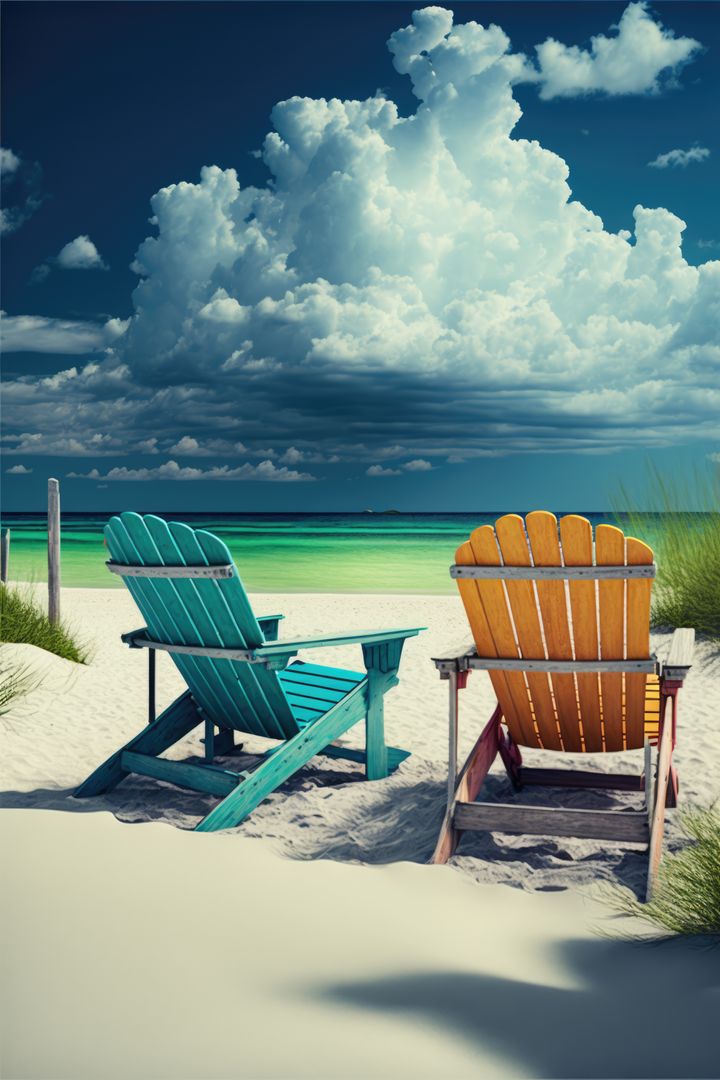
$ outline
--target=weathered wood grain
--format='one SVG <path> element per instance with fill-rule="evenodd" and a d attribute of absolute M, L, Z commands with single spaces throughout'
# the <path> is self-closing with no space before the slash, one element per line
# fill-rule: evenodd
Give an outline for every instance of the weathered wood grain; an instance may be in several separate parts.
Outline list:
<path fill-rule="evenodd" d="M 643 812 L 624 811 L 568 810 L 493 803 L 458 803 L 454 818 L 456 827 L 465 830 L 497 831 L 514 834 L 561 836 L 620 841 L 647 844 L 649 835 L 646 816 Z"/>
<path fill-rule="evenodd" d="M 625 630 L 625 583 L 621 581 L 602 581 L 598 583 L 601 655 L 603 659 L 622 659 L 625 654 L 624 634 Z M 623 695 L 624 691 L 623 676 L 619 674 L 607 674 L 600 677 L 601 687 L 604 747 L 608 752 L 626 748 Z M 622 531 L 613 526 L 601 524 L 596 527 L 596 561 L 600 564 L 616 565 L 625 561 L 625 539 Z M 588 749 L 603 749 L 602 745 L 597 747 L 588 745 Z"/>

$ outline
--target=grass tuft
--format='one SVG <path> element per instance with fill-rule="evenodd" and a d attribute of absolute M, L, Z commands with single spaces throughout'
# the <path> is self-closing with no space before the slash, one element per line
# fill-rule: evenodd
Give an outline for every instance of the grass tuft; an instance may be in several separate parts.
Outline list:
<path fill-rule="evenodd" d="M 649 467 L 644 502 L 660 509 L 660 525 L 655 543 L 658 563 L 658 576 L 654 591 L 652 617 L 654 626 L 691 627 L 716 643 L 720 643 L 720 466 L 716 466 L 713 471 L 688 477 L 682 486 L 668 481 L 654 467 Z M 639 511 L 625 488 L 621 486 L 617 509 L 634 534 L 642 537 L 647 531 L 648 515 Z M 689 505 L 702 508 L 702 512 L 683 509 Z"/>
<path fill-rule="evenodd" d="M 634 916 L 660 931 L 659 937 L 664 938 L 678 935 L 701 937 L 716 945 L 720 945 L 720 813 L 714 804 L 711 808 L 687 810 L 680 815 L 681 824 L 688 837 L 693 841 L 677 853 L 665 855 L 661 861 L 653 899 L 643 904 L 626 889 L 603 890 L 604 898 L 619 916 Z M 637 934 L 639 940 L 647 940 L 646 935 Z"/>
<path fill-rule="evenodd" d="M 25 695 L 37 685 L 37 680 L 32 674 L 27 667 L 19 666 L 18 667 L 0 668 L 0 715 L 7 713 L 10 707 L 15 700 Z"/>
<path fill-rule="evenodd" d="M 82 644 L 76 641 L 65 623 L 52 624 L 31 591 L 0 584 L 0 641 L 7 643 L 20 643 L 31 644 L 66 659 L 79 663 L 86 663 L 88 659 L 88 649 Z"/>

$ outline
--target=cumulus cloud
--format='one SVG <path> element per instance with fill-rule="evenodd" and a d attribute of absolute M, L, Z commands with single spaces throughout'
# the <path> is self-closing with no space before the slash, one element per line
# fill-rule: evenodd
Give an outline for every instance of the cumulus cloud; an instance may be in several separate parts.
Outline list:
<path fill-rule="evenodd" d="M 710 149 L 697 146 L 687 150 L 675 149 L 669 151 L 663 154 L 659 154 L 653 161 L 649 162 L 647 166 L 662 169 L 670 167 L 687 167 L 688 164 L 704 161 L 710 156 Z"/>
<path fill-rule="evenodd" d="M 3 206 L 0 210 L 0 234 L 8 234 L 16 231 L 39 209 L 46 197 L 42 190 L 42 170 L 38 163 L 24 160 L 10 148 L 0 148 L 0 181 L 2 185 L 2 196 Z"/>
<path fill-rule="evenodd" d="M 100 255 L 93 241 L 86 235 L 80 235 L 63 246 L 58 255 L 48 260 L 34 269 L 31 278 L 31 282 L 36 284 L 42 282 L 49 274 L 53 267 L 65 270 L 108 270 L 109 268 Z"/>
<path fill-rule="evenodd" d="M 686 37 L 677 37 L 653 18 L 645 2 L 635 2 L 626 8 L 612 36 L 601 34 L 591 37 L 590 48 L 584 49 L 574 45 L 567 46 L 551 38 L 536 47 L 541 98 L 546 99 L 594 94 L 619 95 L 657 93 L 664 79 L 671 79 L 679 69 L 694 57 L 701 47 L 699 41 Z"/>
<path fill-rule="evenodd" d="M 92 240 L 86 235 L 80 235 L 63 247 L 56 258 L 57 265 L 62 269 L 75 270 L 98 269 L 108 269 Z"/>
<path fill-rule="evenodd" d="M 263 461 L 256 465 L 246 464 L 232 468 L 226 465 L 203 469 L 187 466 L 180 466 L 175 460 L 170 460 L 154 468 L 138 468 L 114 467 L 102 476 L 96 467 L 86 473 L 71 472 L 67 474 L 68 478 L 113 481 L 140 481 L 161 480 L 184 481 L 207 480 L 227 480 L 285 482 L 300 482 L 316 480 L 314 476 L 282 467 L 278 468 L 269 460 Z"/>
<path fill-rule="evenodd" d="M 11 475 L 28 475 L 32 473 L 32 468 L 28 468 L 23 464 L 17 464 L 6 469 L 5 472 Z"/>
<path fill-rule="evenodd" d="M 425 7 L 388 42 L 395 64 L 410 75 L 419 104 L 407 117 L 381 93 L 359 102 L 294 97 L 275 106 L 262 154 L 273 180 L 265 187 L 242 187 L 235 170 L 206 166 L 197 180 L 163 187 L 151 200 L 155 233 L 140 245 L 134 265 L 139 277 L 131 323 L 113 341 L 97 326 L 88 351 L 106 351 L 103 360 L 52 380 L 22 378 L 10 384 L 13 430 L 60 440 L 69 431 L 85 447 L 93 434 L 121 433 L 129 451 L 142 444 L 179 458 L 192 438 L 199 454 L 260 456 L 277 469 L 318 461 L 361 463 L 376 475 L 419 471 L 429 465 L 516 452 L 602 452 L 713 436 L 720 416 L 718 317 L 720 262 L 689 265 L 682 252 L 683 222 L 668 210 L 634 207 L 634 230 L 607 231 L 599 217 L 572 197 L 569 165 L 536 141 L 513 137 L 521 112 L 512 87 L 528 70 L 501 29 L 468 22 L 456 26 L 449 10 Z M 663 41 L 679 41 L 631 4 L 632 20 L 654 25 Z M 590 60 L 598 65 L 606 47 L 596 46 Z M 624 20 L 613 42 L 630 32 Z"/>

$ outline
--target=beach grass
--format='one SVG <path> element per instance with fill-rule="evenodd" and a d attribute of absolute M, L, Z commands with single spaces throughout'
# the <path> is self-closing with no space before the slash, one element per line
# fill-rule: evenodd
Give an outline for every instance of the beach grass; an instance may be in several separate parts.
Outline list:
<path fill-rule="evenodd" d="M 720 465 L 703 472 L 699 471 L 685 478 L 682 483 L 665 479 L 655 467 L 650 466 L 642 502 L 659 510 L 662 524 L 656 541 L 658 572 L 652 611 L 653 624 L 658 627 L 691 627 L 716 643 L 720 643 Z M 615 508 L 633 533 L 642 537 L 647 516 L 636 509 L 636 502 L 622 486 Z M 686 508 L 693 505 L 698 511 Z"/>
<path fill-rule="evenodd" d="M 0 640 L 4 643 L 21 643 L 33 645 L 68 660 L 83 664 L 87 662 L 89 654 L 87 647 L 75 639 L 69 627 L 63 622 L 52 624 L 33 594 L 31 586 L 22 588 L 0 584 Z M 16 682 L 20 676 L 15 673 Z"/>
<path fill-rule="evenodd" d="M 0 715 L 7 713 L 13 702 L 26 694 L 37 685 L 37 680 L 26 666 L 11 665 L 10 667 L 0 667 Z"/>
<path fill-rule="evenodd" d="M 720 945 L 720 811 L 716 804 L 708 808 L 693 808 L 681 813 L 680 819 L 683 829 L 691 842 L 678 852 L 666 854 L 661 861 L 653 897 L 648 903 L 642 903 L 627 890 L 604 891 L 604 898 L 618 915 L 635 917 L 652 926 L 661 938 L 677 936 L 701 937 L 716 945 Z M 647 935 L 637 935 L 638 939 L 645 940 Z"/>

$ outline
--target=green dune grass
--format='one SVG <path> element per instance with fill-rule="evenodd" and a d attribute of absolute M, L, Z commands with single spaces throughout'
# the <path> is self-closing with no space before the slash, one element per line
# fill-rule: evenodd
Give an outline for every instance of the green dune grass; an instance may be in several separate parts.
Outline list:
<path fill-rule="evenodd" d="M 0 641 L 4 643 L 19 643 L 30 644 L 46 650 L 66 659 L 79 663 L 86 663 L 88 659 L 88 648 L 76 640 L 65 623 L 52 624 L 39 603 L 32 594 L 31 586 L 22 588 L 0 584 Z"/>
<path fill-rule="evenodd" d="M 654 538 L 659 570 L 653 600 L 652 617 L 654 626 L 691 627 L 716 643 L 720 643 L 720 465 L 705 472 L 698 472 L 679 482 L 668 481 L 654 468 L 649 468 L 646 487 L 642 497 L 643 505 L 659 508 L 662 515 L 662 527 Z M 616 510 L 633 533 L 645 540 L 647 514 L 636 510 L 637 500 L 621 487 Z"/>
<path fill-rule="evenodd" d="M 636 917 L 653 927 L 661 938 L 679 935 L 705 938 L 713 944 L 720 945 L 720 810 L 714 805 L 709 808 L 687 810 L 679 816 L 684 829 L 691 842 L 678 852 L 665 855 L 661 861 L 653 897 L 648 903 L 642 903 L 626 890 L 613 889 L 604 893 L 606 901 L 618 915 Z M 638 939 L 644 940 L 646 936 L 637 934 Z"/>

